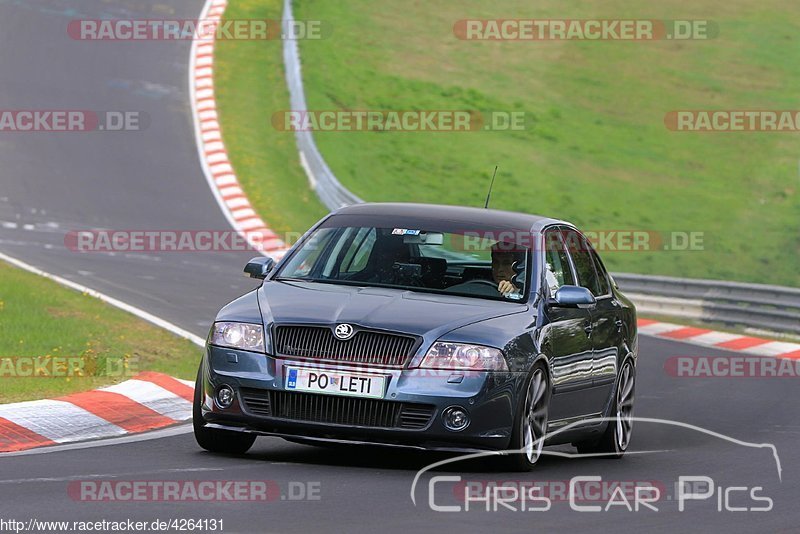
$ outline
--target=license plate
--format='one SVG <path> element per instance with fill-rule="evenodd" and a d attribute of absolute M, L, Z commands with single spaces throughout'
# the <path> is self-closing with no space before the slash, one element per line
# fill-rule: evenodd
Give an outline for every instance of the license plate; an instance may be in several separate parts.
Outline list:
<path fill-rule="evenodd" d="M 385 390 L 386 376 L 344 372 L 321 369 L 301 368 L 288 367 L 286 373 L 286 390 L 293 390 L 338 395 L 377 398 L 382 398 Z"/>

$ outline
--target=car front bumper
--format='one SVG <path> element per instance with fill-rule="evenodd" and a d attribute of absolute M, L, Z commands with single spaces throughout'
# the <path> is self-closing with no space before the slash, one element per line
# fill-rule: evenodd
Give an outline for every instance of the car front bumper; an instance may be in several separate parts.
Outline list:
<path fill-rule="evenodd" d="M 314 441 L 377 444 L 436 450 L 505 450 L 509 445 L 512 431 L 514 410 L 524 378 L 522 373 L 377 368 L 324 362 L 301 362 L 255 353 L 213 346 L 207 346 L 201 378 L 203 390 L 201 411 L 204 421 L 211 427 Z M 307 394 L 286 390 L 285 370 L 289 365 L 384 375 L 387 381 L 383 399 L 375 400 L 324 394 Z M 471 421 L 462 431 L 448 430 L 443 423 L 442 414 L 446 408 L 455 406 L 465 409 Z M 431 412 L 427 422 L 414 428 L 400 427 L 399 419 L 406 407 Z M 230 386 L 235 392 L 233 405 L 223 409 L 215 403 L 214 398 L 219 386 Z M 386 414 L 387 409 L 398 416 L 373 417 L 374 413 Z M 338 410 L 337 422 L 332 422 L 333 410 Z M 358 409 L 369 413 L 354 414 Z"/>

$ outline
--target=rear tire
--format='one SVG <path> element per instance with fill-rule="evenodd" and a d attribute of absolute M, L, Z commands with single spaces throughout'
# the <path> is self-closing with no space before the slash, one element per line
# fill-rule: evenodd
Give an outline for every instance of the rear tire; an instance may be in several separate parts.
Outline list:
<path fill-rule="evenodd" d="M 512 470 L 525 472 L 533 469 L 540 458 L 545 439 L 551 391 L 549 377 L 545 366 L 540 362 L 535 364 L 527 380 L 516 413 L 510 448 L 506 462 L 507 467 Z"/>
<path fill-rule="evenodd" d="M 193 409 L 193 423 L 194 435 L 198 445 L 209 452 L 229 454 L 244 454 L 251 448 L 256 438 L 255 435 L 247 433 L 208 428 L 202 416 L 201 408 L 203 396 L 202 365 L 201 363 L 195 386 Z"/>
<path fill-rule="evenodd" d="M 602 436 L 598 440 L 580 442 L 576 444 L 579 454 L 603 454 L 605 458 L 621 458 L 625 453 L 630 442 L 633 422 L 632 416 L 633 412 L 635 381 L 635 367 L 630 359 L 623 364 L 615 390 L 612 408 L 609 413 L 610 420 Z"/>

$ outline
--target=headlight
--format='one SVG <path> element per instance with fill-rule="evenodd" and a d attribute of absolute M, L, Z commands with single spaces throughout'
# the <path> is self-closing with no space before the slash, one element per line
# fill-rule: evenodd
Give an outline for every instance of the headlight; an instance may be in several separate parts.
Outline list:
<path fill-rule="evenodd" d="M 508 367 L 502 352 L 495 348 L 478 345 L 444 342 L 435 342 L 428 351 L 419 366 L 421 368 L 458 370 L 476 370 L 507 371 Z"/>
<path fill-rule="evenodd" d="M 209 343 L 220 346 L 234 348 L 244 350 L 265 353 L 264 332 L 262 324 L 255 324 L 232 322 L 218 322 L 213 325 L 209 339 Z"/>

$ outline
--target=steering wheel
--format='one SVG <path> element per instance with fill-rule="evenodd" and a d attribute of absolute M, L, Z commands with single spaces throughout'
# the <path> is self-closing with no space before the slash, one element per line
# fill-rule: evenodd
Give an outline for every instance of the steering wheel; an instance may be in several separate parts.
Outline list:
<path fill-rule="evenodd" d="M 491 287 L 496 290 L 498 285 L 494 282 L 489 280 L 483 279 L 472 279 L 462 283 L 465 284 L 472 284 L 485 285 Z"/>
<path fill-rule="evenodd" d="M 493 291 L 497 292 L 497 294 L 501 294 L 498 289 L 498 284 L 492 281 L 484 279 L 472 279 L 460 285 L 473 284 L 477 286 L 491 287 Z M 515 294 L 519 295 L 517 286 L 512 284 L 515 289 L 516 290 L 509 293 L 502 294 L 503 297 L 508 298 L 517 298 L 511 295 Z"/>

